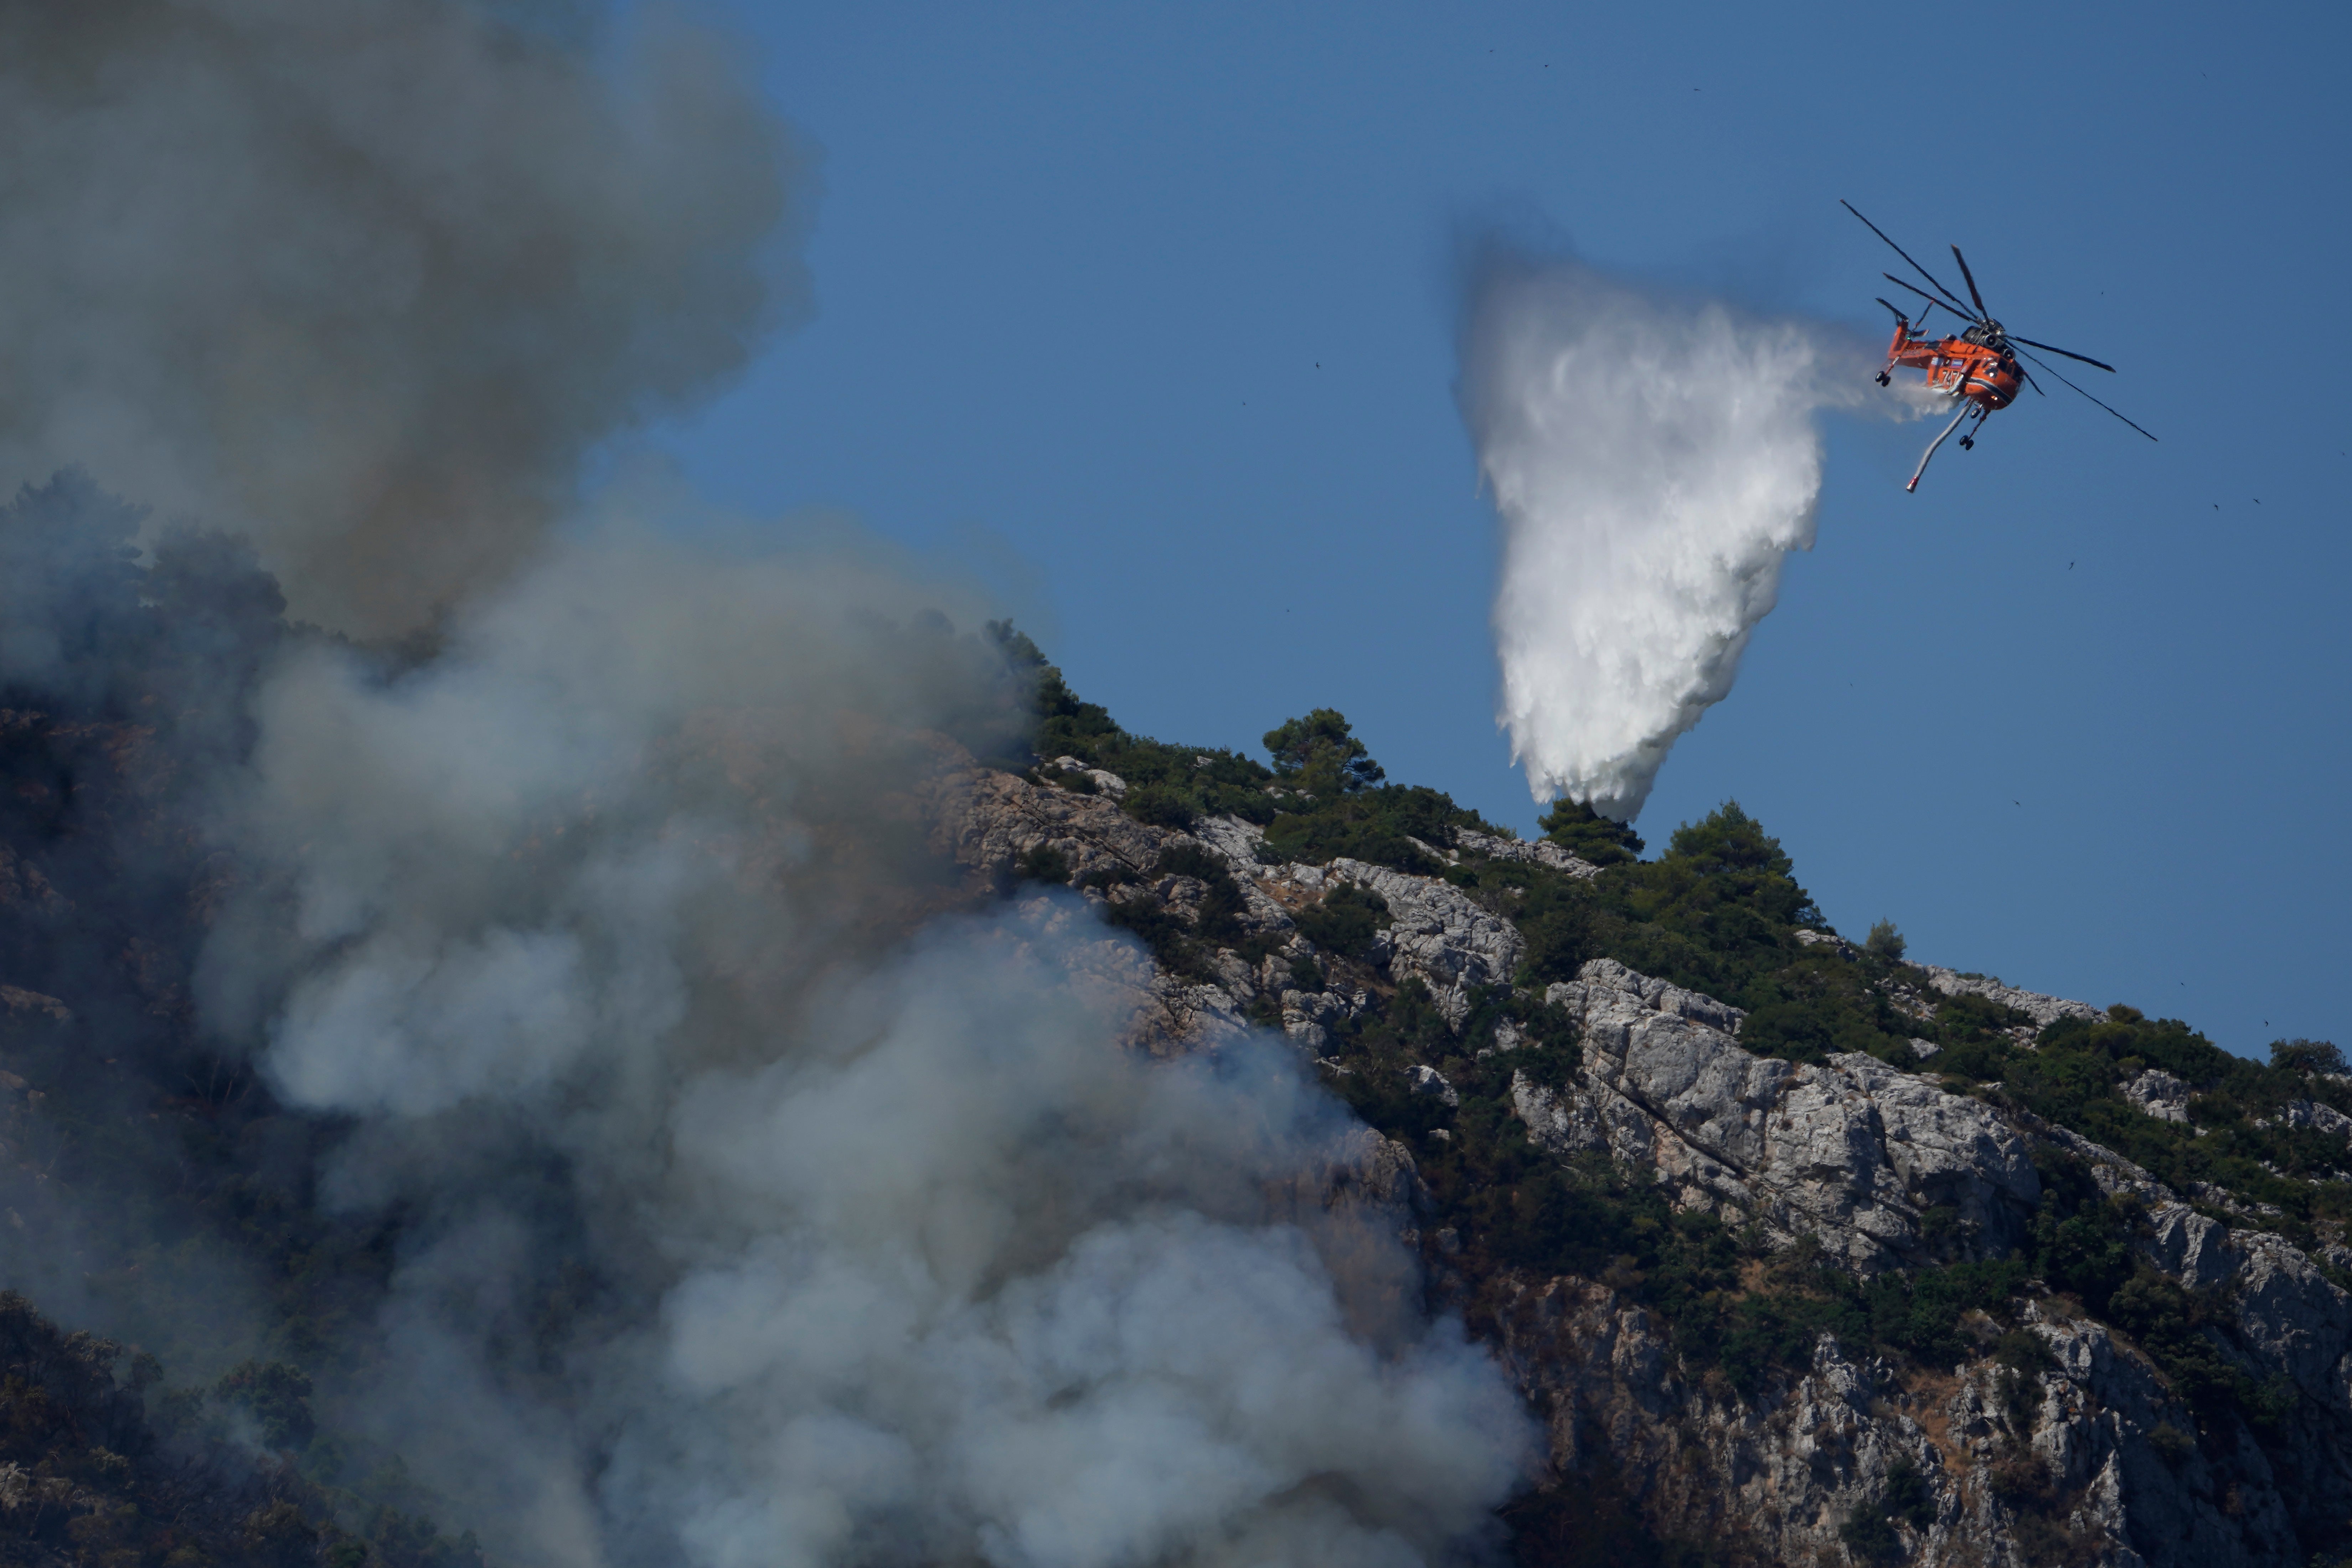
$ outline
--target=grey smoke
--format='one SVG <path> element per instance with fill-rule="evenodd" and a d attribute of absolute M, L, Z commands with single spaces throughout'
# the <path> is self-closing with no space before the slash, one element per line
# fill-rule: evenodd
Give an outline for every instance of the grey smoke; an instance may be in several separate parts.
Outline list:
<path fill-rule="evenodd" d="M 11 595 L 0 681 L 64 700 L 208 713 L 158 848 L 125 840 L 201 952 L 193 1002 L 215 1050 L 252 1061 L 310 1138 L 341 1131 L 317 1191 L 348 1215 L 398 1215 L 402 1245 L 364 1368 L 320 1386 L 331 1417 L 383 1439 L 506 1559 L 526 1563 L 1411 1564 L 1477 1555 L 1534 1450 L 1532 1426 L 1495 1363 L 1423 1306 L 1397 1218 L 1349 1186 L 1373 1141 L 1273 1039 L 1152 1063 L 1120 1044 L 1149 959 L 1066 893 L 978 901 L 930 837 L 958 764 L 1014 740 L 1019 714 L 977 595 L 836 523 L 762 527 L 758 546 L 675 543 L 690 499 L 635 480 L 583 520 L 572 502 L 583 454 L 627 422 L 707 393 L 802 296 L 792 252 L 808 178 L 725 46 L 674 21 L 608 39 L 584 6 L 541 5 L 517 21 L 446 0 L 0 0 L 0 471 L 37 482 L 68 460 L 152 509 L 144 523 L 77 480 L 26 494 L 0 543 L 38 569 L 46 508 L 98 520 L 65 599 Z M 183 512 L 254 535 L 297 615 L 373 637 L 432 626 L 402 654 L 278 629 L 276 587 L 218 536 L 156 530 Z M 117 634 L 174 629 L 163 681 Z M 53 967 L 99 994 L 120 963 L 74 952 Z M 185 861 L 212 850 L 200 912 Z M 121 544 L 145 527 L 143 578 Z"/>
<path fill-rule="evenodd" d="M 422 1216 L 385 1319 L 395 1357 L 383 1387 L 353 1407 L 521 1561 L 698 1563 L 1413 1563 L 1475 1550 L 1528 1461 L 1530 1426 L 1497 1367 L 1453 1324 L 1423 1320 L 1394 1216 L 1323 1198 L 1370 1137 L 1272 1040 L 1157 1064 L 1118 1044 L 1148 960 L 1064 892 L 958 913 L 918 829 L 958 754 L 937 737 L 992 710 L 993 668 L 951 590 L 836 533 L 768 558 L 708 559 L 609 519 L 456 618 L 438 658 L 396 676 L 326 646 L 293 657 L 264 687 L 251 766 L 225 798 L 248 880 L 206 958 L 208 1016 L 263 1041 L 265 1070 L 294 1105 L 360 1119 L 328 1188 L 354 1211 L 398 1203 Z M 530 1304 L 567 1268 L 596 1280 L 593 1305 L 534 1352 L 557 1380 L 521 1369 Z"/>
<path fill-rule="evenodd" d="M 548 0 L 518 22 L 456 0 L 0 0 L 0 494 L 74 463 L 163 520 L 188 513 L 252 536 L 300 616 L 364 635 L 401 634 L 428 622 L 473 585 L 510 573 L 572 497 L 582 456 L 620 427 L 703 396 L 740 369 L 764 331 L 804 309 L 806 285 L 793 248 L 814 192 L 806 158 L 761 102 L 732 45 L 663 15 L 612 37 L 582 0 Z"/>

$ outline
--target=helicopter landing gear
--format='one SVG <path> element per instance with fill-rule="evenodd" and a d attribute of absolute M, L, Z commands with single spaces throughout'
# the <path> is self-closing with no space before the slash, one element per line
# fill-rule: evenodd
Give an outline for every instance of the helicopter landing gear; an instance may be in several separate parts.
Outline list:
<path fill-rule="evenodd" d="M 1884 387 L 1890 384 L 1891 377 L 1888 372 L 1883 370 L 1875 376 L 1876 384 Z"/>

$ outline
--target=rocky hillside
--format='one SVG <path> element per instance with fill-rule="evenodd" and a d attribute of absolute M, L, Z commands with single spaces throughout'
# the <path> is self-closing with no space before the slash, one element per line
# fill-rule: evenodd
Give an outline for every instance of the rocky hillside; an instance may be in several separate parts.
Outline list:
<path fill-rule="evenodd" d="M 2031 993 L 1853 945 L 1818 923 L 1773 842 L 1734 807 L 1682 832 L 1659 861 L 1595 866 L 1553 842 L 1525 843 L 1460 822 L 1402 837 L 1396 864 L 1314 851 L 1300 766 L 1267 773 L 1269 811 L 1174 813 L 1089 754 L 1061 753 L 1023 775 L 976 770 L 955 777 L 941 804 L 941 847 L 1012 898 L 1065 883 L 1150 945 L 1154 966 L 1103 979 L 1130 993 L 1135 1041 L 1155 1051 L 1211 1050 L 1253 1024 L 1279 1028 L 1390 1142 L 1436 1306 L 1458 1311 L 1504 1355 L 1550 1432 L 1550 1479 L 1514 1511 L 1521 1562 L 2304 1564 L 2352 1547 L 2352 1252 L 2342 1244 L 2352 1085 L 2332 1047 L 2283 1042 L 2270 1068 L 2227 1057 L 2179 1024 Z M 1712 973 L 1729 997 L 1677 981 Z"/>
<path fill-rule="evenodd" d="M 1339 713 L 1318 710 L 1266 735 L 1266 759 L 1141 739 L 1075 695 L 1025 639 L 1002 626 L 955 646 L 1002 676 L 1003 699 L 956 733 L 850 733 L 868 768 L 831 798 L 774 796 L 760 715 L 685 724 L 779 865 L 790 860 L 836 913 L 826 941 L 887 946 L 939 914 L 1028 902 L 1139 1051 L 1181 1058 L 1271 1030 L 1368 1124 L 1332 1168 L 1268 1197 L 1276 1214 L 1345 1209 L 1405 1234 L 1427 1309 L 1457 1315 L 1507 1366 L 1549 1434 L 1548 1468 L 1504 1516 L 1519 1563 L 2310 1564 L 2352 1553 L 2352 1079 L 2334 1046 L 2283 1040 L 2264 1065 L 2224 1054 L 2183 1023 L 2018 991 L 1987 977 L 1907 963 L 1891 929 L 1855 943 L 1830 930 L 1764 827 L 1729 804 L 1652 855 L 1632 832 L 1563 805 L 1524 843 L 1430 790 L 1390 783 Z M 73 586 L 55 635 L 69 680 L 0 700 L 0 1249 L 28 1301 L 0 1302 L 0 1554 L 19 1562 L 460 1565 L 480 1560 L 462 1524 L 347 1421 L 380 1364 L 380 1312 L 408 1222 L 330 1202 L 322 1173 L 348 1126 L 278 1104 L 247 1049 L 202 1026 L 194 963 L 239 867 L 212 845 L 192 778 L 237 763 L 253 742 L 243 694 L 295 629 L 249 554 L 209 536 L 177 535 L 136 567 L 127 516 L 78 546 L 37 514 L 38 492 L 13 518 L 22 571 Z M 558 1270 L 517 1301 L 502 1344 L 511 1373 L 561 1395 L 564 1333 L 614 1306 L 594 1278 Z M 36 1309 L 75 1329 L 100 1322 L 138 1352 L 53 1328 Z"/>

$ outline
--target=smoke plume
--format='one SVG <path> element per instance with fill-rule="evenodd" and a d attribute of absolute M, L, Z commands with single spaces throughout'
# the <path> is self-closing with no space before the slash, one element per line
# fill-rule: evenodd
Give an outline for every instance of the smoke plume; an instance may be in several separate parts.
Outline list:
<path fill-rule="evenodd" d="M 1498 1370 L 1450 1323 L 1429 1326 L 1395 1289 L 1413 1266 L 1393 1232 L 1313 1198 L 1369 1138 L 1276 1041 L 1156 1065 L 1116 1044 L 1141 954 L 1063 892 L 959 914 L 908 830 L 954 760 L 938 735 L 1003 721 L 985 645 L 950 631 L 939 587 L 841 538 L 769 559 L 701 560 L 621 527 L 565 543 L 507 593 L 466 610 L 432 664 L 393 676 L 323 645 L 284 662 L 258 698 L 259 739 L 228 803 L 247 883 L 217 929 L 205 965 L 207 1016 L 261 1047 L 265 1070 L 290 1103 L 359 1121 L 327 1184 L 340 1205 L 417 1215 L 386 1311 L 394 1366 L 352 1409 L 524 1562 L 1151 1563 L 1411 1563 L 1458 1552 L 1521 1476 L 1529 1429 Z M 561 1322 L 528 1318 L 570 1269 L 585 1282 Z"/>
<path fill-rule="evenodd" d="M 709 390 L 796 296 L 787 243 L 803 190 L 785 140 L 719 44 L 674 23 L 616 44 L 570 4 L 486 8 L 446 0 L 0 0 L 1 462 L 37 482 L 61 459 L 89 464 L 0 508 L 0 683 L 16 743 L 61 781 L 100 745 L 116 784 L 12 794 L 5 827 L 58 841 L 71 889 L 5 930 L 51 932 L 12 960 L 74 1000 L 72 1068 L 107 1078 L 95 1126 L 161 1130 L 131 1078 L 194 1096 L 264 1169 L 235 1201 L 326 1211 L 365 1254 L 341 1275 L 327 1246 L 220 1310 L 298 1299 L 267 1353 L 313 1356 L 325 1423 L 394 1453 L 502 1559 L 526 1564 L 1408 1564 L 1476 1556 L 1532 1453 L 1531 1426 L 1497 1366 L 1417 1300 L 1417 1262 L 1370 1171 L 1385 1148 L 1269 1038 L 1154 1063 L 1121 1044 L 1150 961 L 1066 890 L 1005 900 L 977 891 L 937 842 L 972 758 L 1026 745 L 1028 713 L 977 595 L 836 523 L 765 527 L 744 547 L 656 480 L 631 479 L 584 519 L 573 498 L 583 453 L 626 421 Z M 126 1194 L 124 1289 L 152 1289 L 195 1237 L 152 1246 Z M 147 527 L 184 511 L 258 541 L 259 560 L 220 534 Z M 184 1178 L 173 1149 L 121 1182 Z M 281 610 L 362 636 L 289 629 Z"/>
<path fill-rule="evenodd" d="M 460 0 L 0 0 L 0 494 L 73 463 L 163 520 L 188 513 L 253 537 L 299 616 L 364 635 L 401 634 L 427 622 L 469 587 L 509 573 L 572 495 L 582 455 L 618 427 L 702 395 L 739 369 L 762 331 L 799 310 L 804 287 L 791 251 L 808 195 L 799 157 L 725 44 L 673 20 L 606 39 L 584 0 L 547 0 L 506 21 Z"/>
<path fill-rule="evenodd" d="M 1851 401 L 1843 383 L 1861 379 L 1843 345 L 1808 323 L 1748 317 L 1718 301 L 1672 298 L 1611 279 L 1577 262 L 1490 258 L 1475 277 L 1462 339 L 1462 408 L 1503 524 L 1502 571 L 1493 616 L 1502 675 L 1499 717 L 1538 802 L 1567 795 L 1619 822 L 1636 816 L 1672 744 L 1729 691 L 1752 631 L 1774 605 L 1783 554 L 1811 546 L 1822 457 L 1815 411 Z"/>

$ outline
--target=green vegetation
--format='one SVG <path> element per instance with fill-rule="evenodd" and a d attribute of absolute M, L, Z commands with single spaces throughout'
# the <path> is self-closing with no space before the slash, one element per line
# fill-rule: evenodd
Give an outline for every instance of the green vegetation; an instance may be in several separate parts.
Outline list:
<path fill-rule="evenodd" d="M 1345 884 L 1328 892 L 1320 902 L 1298 912 L 1297 928 L 1320 950 L 1360 962 L 1368 962 L 1377 931 L 1384 927 L 1388 910 L 1387 902 L 1378 892 Z"/>
<path fill-rule="evenodd" d="M 1867 952 L 1876 957 L 1890 961 L 1898 961 L 1904 957 L 1907 943 L 1892 921 L 1881 919 L 1871 926 L 1864 945 Z"/>
<path fill-rule="evenodd" d="M 1338 710 L 1318 709 L 1267 731 L 1264 738 L 1273 766 L 1223 749 L 1169 744 L 1129 734 L 1098 705 L 1080 700 L 1031 640 L 1006 623 L 992 623 L 990 633 L 1033 704 L 1037 718 L 1030 744 L 1045 764 L 1063 755 L 1116 774 L 1129 785 L 1120 807 L 1138 821 L 1171 829 L 1185 829 L 1204 816 L 1229 815 L 1266 828 L 1268 851 L 1278 859 L 1318 865 L 1344 857 L 1423 874 L 1439 874 L 1444 867 L 1422 846 L 1448 844 L 1455 826 L 1494 832 L 1485 820 L 1434 789 L 1386 784 L 1384 771 Z M 1032 773 L 1040 781 L 1092 794 L 1091 781 L 1048 768 Z"/>
<path fill-rule="evenodd" d="M 1958 1087 L 1998 1083 L 1997 1098 L 2116 1150 L 2185 1195 L 2210 1186 L 2225 1188 L 2240 1201 L 2274 1205 L 2281 1214 L 2271 1223 L 2307 1243 L 2311 1221 L 2352 1215 L 2352 1190 L 2336 1177 L 2352 1163 L 2343 1138 L 2288 1121 L 2293 1102 L 2308 1101 L 2352 1113 L 2352 1085 L 2329 1076 L 2336 1047 L 2309 1041 L 2280 1042 L 2267 1066 L 2225 1052 L 2179 1020 L 2149 1020 L 2133 1008 L 2117 1005 L 2101 1021 L 2064 1018 L 2042 1031 L 2030 1048 L 2010 1037 L 1979 1030 L 1970 1038 L 1954 1040 L 1934 1062 Z M 2123 1088 L 2150 1068 L 2183 1079 L 2192 1090 L 2186 1124 L 2149 1117 L 2122 1094 Z M 1938 1016 L 1957 1012 L 1948 1002 Z"/>
<path fill-rule="evenodd" d="M 1334 709 L 1316 709 L 1303 718 L 1291 719 L 1264 735 L 1263 744 L 1274 759 L 1276 774 L 1288 787 L 1314 796 L 1357 792 L 1379 784 L 1385 777 L 1385 769 L 1372 760 L 1364 742 L 1353 736 L 1345 717 Z"/>
<path fill-rule="evenodd" d="M 1878 1498 L 1851 1512 L 1840 1530 L 1840 1538 L 1859 1561 L 1874 1563 L 1901 1562 L 1905 1549 L 1895 1526 L 1897 1521 L 1924 1531 L 1934 1520 L 1933 1498 L 1925 1476 L 1907 1455 L 1891 1463 L 1885 1485 Z"/>
<path fill-rule="evenodd" d="M 2149 1438 L 2167 1465 L 2186 1464 L 2202 1441 L 2223 1465 L 2247 1435 L 2279 1457 L 2291 1442 L 2295 1391 L 2249 1373 L 2232 1348 L 2231 1303 L 2185 1289 L 2143 1260 L 2147 1217 L 2133 1199 L 2107 1195 L 2084 1162 L 2046 1143 L 2036 1157 L 2043 1197 L 2007 1256 L 1988 1255 L 1954 1210 L 1929 1210 L 1921 1227 L 1927 1265 L 1862 1278 L 1810 1242 L 1774 1249 L 1757 1233 L 1672 1204 L 1652 1182 L 1594 1155 L 1562 1163 L 1532 1145 L 1512 1103 L 1515 1078 L 1559 1089 L 1575 1074 L 1579 1045 L 1568 1018 L 1539 1002 L 1543 988 L 1601 956 L 1747 1009 L 1742 1046 L 1801 1064 L 1852 1051 L 1942 1077 L 1945 1087 L 2074 1131 L 2130 1158 L 2207 1209 L 2243 1224 L 2247 1205 L 2270 1205 L 2262 1222 L 2308 1246 L 2352 1209 L 2352 1152 L 2312 1125 L 2311 1104 L 2352 1112 L 2344 1054 L 2326 1042 L 2279 1041 L 2265 1066 L 2228 1055 L 2176 1020 L 2150 1020 L 2126 1007 L 2037 1030 L 2029 1016 L 1979 995 L 1943 995 L 1906 959 L 1902 932 L 1882 919 L 1857 946 L 1834 939 L 1780 844 L 1734 801 L 1676 830 L 1651 861 L 1638 836 L 1573 802 L 1558 802 L 1540 822 L 1547 837 L 1601 870 L 1583 880 L 1533 862 L 1439 856 L 1454 827 L 1483 826 L 1441 795 L 1391 784 L 1336 710 L 1318 710 L 1267 734 L 1274 767 L 1233 762 L 1251 797 L 1221 808 L 1200 753 L 1132 739 L 1101 719 L 1066 718 L 1055 743 L 1075 757 L 1181 792 L 1189 812 L 1227 808 L 1268 828 L 1268 857 L 1318 862 L 1343 854 L 1444 879 L 1516 926 L 1527 944 L 1514 984 L 1475 994 L 1457 1030 L 1416 980 L 1393 984 L 1368 961 L 1387 911 L 1368 893 L 1339 888 L 1297 916 L 1318 955 L 1292 962 L 1294 984 L 1362 992 L 1370 1005 L 1325 1026 L 1328 1080 L 1367 1122 L 1411 1148 L 1432 1201 L 1421 1222 L 1431 1263 L 1484 1337 L 1503 1338 L 1529 1283 L 1560 1276 L 1598 1282 L 1649 1310 L 1685 1366 L 1732 1396 L 1763 1397 L 1811 1365 L 1822 1337 L 1927 1373 L 1970 1363 L 1993 1368 L 2009 1433 L 1988 1477 L 2032 1562 L 2089 1563 L 2101 1546 L 2067 1522 L 2078 1499 L 2023 1442 L 2053 1366 L 2044 1337 L 2017 1315 L 2022 1300 L 2096 1317 L 2149 1357 L 2188 1411 Z M 1645 1531 L 1621 1487 L 1601 1471 L 1565 1479 L 1507 1510 L 1522 1563 L 1697 1561 Z M 1853 1561 L 1894 1563 L 1932 1518 L 1933 1490 L 1916 1467 L 1902 1466 L 1839 1529 Z M 2122 1091 L 2152 1068 L 2189 1084 L 2189 1125 L 2151 1118 Z M 1415 1091 L 1421 1065 L 1443 1074 L 1454 1099 Z M 1506 1021 L 1523 1042 L 1507 1054 L 1485 1050 Z"/>
<path fill-rule="evenodd" d="M 1589 805 L 1562 797 L 1538 818 L 1538 826 L 1547 838 L 1589 864 L 1604 867 L 1635 860 L 1643 852 L 1645 845 L 1629 824 L 1616 823 L 1600 816 Z"/>

